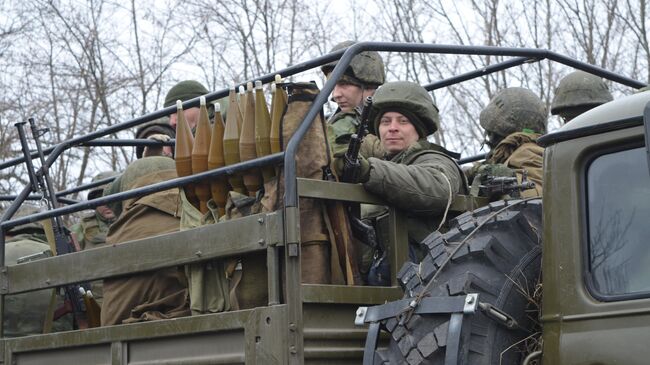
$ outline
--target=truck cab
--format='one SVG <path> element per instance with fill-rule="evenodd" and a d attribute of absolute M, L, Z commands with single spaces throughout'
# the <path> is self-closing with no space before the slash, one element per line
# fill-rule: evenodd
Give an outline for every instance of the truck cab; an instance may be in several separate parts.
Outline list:
<path fill-rule="evenodd" d="M 647 249 L 650 232 L 646 217 L 650 216 L 650 176 L 644 137 L 644 110 L 650 99 L 650 92 L 642 92 L 613 101 L 586 112 L 565 125 L 559 131 L 545 136 L 541 141 L 545 146 L 544 186 L 543 301 L 541 318 L 543 327 L 543 364 L 645 364 L 650 354 L 646 335 L 650 326 L 650 254 Z"/>

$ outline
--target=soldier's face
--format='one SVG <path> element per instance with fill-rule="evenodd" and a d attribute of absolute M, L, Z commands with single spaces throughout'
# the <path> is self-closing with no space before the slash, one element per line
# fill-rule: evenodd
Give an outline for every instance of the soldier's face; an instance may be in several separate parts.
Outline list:
<path fill-rule="evenodd" d="M 185 109 L 184 114 L 186 120 L 190 128 L 190 129 L 194 129 L 198 122 L 200 110 L 197 106 L 193 108 Z M 177 125 L 178 121 L 177 113 L 175 113 L 170 116 L 170 120 L 169 122 L 172 127 L 176 130 Z"/>
<path fill-rule="evenodd" d="M 397 112 L 386 112 L 381 117 L 378 129 L 382 145 L 387 153 L 392 154 L 400 152 L 404 150 L 419 139 L 419 136 L 415 127 L 405 116 Z"/>
<path fill-rule="evenodd" d="M 338 82 L 335 86 L 332 94 L 332 98 L 343 112 L 351 112 L 358 106 L 362 103 L 364 94 L 364 90 L 360 87 L 356 85 L 344 82 Z"/>
<path fill-rule="evenodd" d="M 96 207 L 96 211 L 103 217 L 106 219 L 113 219 L 115 218 L 115 214 L 114 213 L 108 206 L 104 205 Z"/>

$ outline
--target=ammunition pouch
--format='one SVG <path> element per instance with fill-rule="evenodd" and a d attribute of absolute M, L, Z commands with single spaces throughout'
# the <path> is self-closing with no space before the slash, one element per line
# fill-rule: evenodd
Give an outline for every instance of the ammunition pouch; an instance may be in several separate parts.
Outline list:
<path fill-rule="evenodd" d="M 184 269 L 187 279 L 191 313 L 195 315 L 227 311 L 237 307 L 236 303 L 231 303 L 230 294 L 230 279 L 225 275 L 227 267 L 233 259 L 216 259 L 203 262 L 186 265 Z M 181 215 L 180 230 L 182 231 L 217 222 L 218 214 L 216 205 L 210 200 L 208 204 L 208 213 L 202 214 L 187 198 L 184 189 L 180 189 L 181 208 Z"/>

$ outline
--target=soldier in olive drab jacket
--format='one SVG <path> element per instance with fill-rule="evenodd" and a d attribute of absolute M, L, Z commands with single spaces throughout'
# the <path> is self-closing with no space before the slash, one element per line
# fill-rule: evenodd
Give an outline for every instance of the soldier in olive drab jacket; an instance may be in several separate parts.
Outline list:
<path fill-rule="evenodd" d="M 402 210 L 408 217 L 408 235 L 412 260 L 419 261 L 422 257 L 420 243 L 428 234 L 437 229 L 450 203 L 458 193 L 466 193 L 467 185 L 461 170 L 454 160 L 448 156 L 443 148 L 428 141 L 426 137 L 438 129 L 438 111 L 427 91 L 419 85 L 411 82 L 388 82 L 376 91 L 370 116 L 372 123 L 372 131 L 377 133 L 385 153 L 382 158 L 371 157 L 367 158 L 360 157 L 361 170 L 359 182 L 363 183 L 365 189 L 380 196 L 388 203 Z M 343 158 L 337 158 L 333 164 L 339 174 L 343 167 Z"/>
<path fill-rule="evenodd" d="M 342 77 L 338 80 L 332 93 L 332 100 L 337 103 L 338 108 L 335 114 L 328 119 L 328 141 L 335 155 L 340 155 L 346 151 L 351 135 L 357 132 L 359 122 L 360 110 L 366 97 L 374 95 L 377 88 L 385 82 L 385 72 L 382 58 L 376 51 L 364 51 L 354 57 Z M 367 135 L 362 145 L 361 154 L 367 157 L 382 155 L 381 145 L 374 135 Z M 334 61 L 321 67 L 322 72 L 328 77 L 339 61 Z M 332 52 L 351 46 L 356 42 L 350 41 L 344 41 L 333 47 Z"/>
<path fill-rule="evenodd" d="M 103 287 L 104 293 L 101 316 L 101 326 L 179 317 L 190 315 L 187 287 L 187 280 L 182 269 L 171 267 L 113 278 L 105 279 Z M 176 215 L 179 198 L 177 189 L 171 189 L 141 197 L 125 200 L 120 210 L 121 214 L 109 229 L 106 242 L 112 245 L 117 245 L 125 242 L 177 231 L 180 229 L 180 218 Z M 177 177 L 174 161 L 168 157 L 156 156 L 142 158 L 131 163 L 120 178 L 120 187 L 111 190 L 117 192 L 138 188 Z"/>
<path fill-rule="evenodd" d="M 115 219 L 115 214 L 106 204 L 95 208 L 94 212 L 81 218 L 79 222 L 71 227 L 71 231 L 81 250 L 89 249 L 104 246 L 109 226 Z M 92 200 L 102 196 L 105 188 L 110 184 L 106 184 L 94 188 L 88 192 L 87 200 Z M 92 181 L 94 182 L 105 179 L 117 175 L 118 173 L 110 171 L 99 173 Z"/>
<path fill-rule="evenodd" d="M 542 195 L 542 180 L 543 148 L 537 144 L 537 140 L 546 130 L 547 110 L 541 99 L 530 90 L 518 87 L 511 87 L 499 91 L 481 112 L 480 117 L 480 124 L 486 131 L 486 143 L 491 149 L 484 163 L 475 165 L 468 173 L 468 177 L 474 180 L 477 175 L 480 180 L 480 175 L 486 173 L 491 174 L 495 171 L 500 171 L 499 174 L 504 174 L 504 169 L 498 166 L 506 167 L 507 174 L 513 174 L 521 183 L 525 170 L 527 179 L 535 183 L 535 188 L 522 191 L 521 196 L 526 198 Z M 502 199 L 501 195 L 493 198 Z M 472 182 L 473 189 L 477 184 Z"/>

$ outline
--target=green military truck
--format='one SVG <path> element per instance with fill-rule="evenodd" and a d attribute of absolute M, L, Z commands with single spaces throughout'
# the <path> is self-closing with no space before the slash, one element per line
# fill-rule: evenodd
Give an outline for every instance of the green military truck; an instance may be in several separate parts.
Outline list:
<path fill-rule="evenodd" d="M 435 232 L 423 242 L 431 252 L 419 265 L 408 264 L 404 213 L 391 207 L 388 218 L 388 242 L 393 273 L 389 287 L 300 284 L 299 197 L 383 205 L 359 185 L 296 178 L 295 154 L 302 138 L 353 56 L 364 50 L 513 56 L 507 61 L 425 86 L 429 91 L 526 63 L 550 59 L 638 89 L 644 84 L 546 50 L 507 48 L 365 42 L 259 78 L 264 83 L 272 81 L 276 73 L 287 77 L 341 58 L 285 151 L 254 160 L 20 218 L 11 219 L 20 204 L 29 197 L 33 187 L 27 185 L 5 211 L 0 222 L 3 235 L 11 227 L 175 187 L 262 166 L 283 164 L 286 191 L 281 209 L 112 247 L 106 247 L 6 266 L 0 271 L 0 309 L 10 295 L 219 258 L 266 252 L 268 275 L 268 305 L 259 308 L 0 340 L 0 358 L 6 364 L 360 364 L 390 363 L 427 364 L 646 364 L 650 354 L 646 333 L 650 323 L 650 283 L 646 282 L 649 257 L 641 247 L 649 235 L 643 217 L 649 217 L 650 180 L 647 149 L 650 124 L 650 93 L 646 92 L 618 99 L 581 115 L 558 131 L 544 137 L 545 153 L 544 198 L 490 203 L 459 195 L 451 208 L 456 214 L 445 234 Z M 48 167 L 67 148 L 92 144 L 98 138 L 171 114 L 176 108 L 167 108 L 95 133 L 67 141 L 46 150 Z M 208 102 L 226 96 L 228 89 L 206 95 Z M 184 107 L 198 106 L 198 98 L 184 103 Z M 4 263 L 4 250 L 0 244 L 0 261 Z"/>

